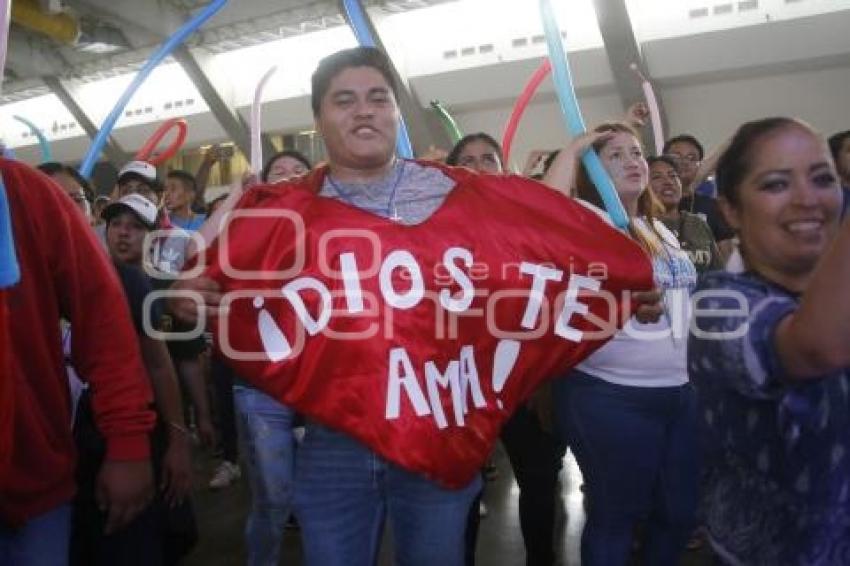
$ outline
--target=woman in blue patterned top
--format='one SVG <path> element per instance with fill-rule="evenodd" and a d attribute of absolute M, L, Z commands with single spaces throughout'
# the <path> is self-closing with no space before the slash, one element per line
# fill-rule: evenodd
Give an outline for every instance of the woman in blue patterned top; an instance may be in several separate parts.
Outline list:
<path fill-rule="evenodd" d="M 704 493 L 706 520 L 712 545 L 726 564 L 833 566 L 850 563 L 850 375 L 850 222 L 839 228 L 841 193 L 835 168 L 824 140 L 803 123 L 787 118 L 771 118 L 743 125 L 718 163 L 717 180 L 724 212 L 739 234 L 744 272 L 711 272 L 701 284 L 696 321 L 689 348 L 689 373 L 699 392 L 707 451 Z"/>

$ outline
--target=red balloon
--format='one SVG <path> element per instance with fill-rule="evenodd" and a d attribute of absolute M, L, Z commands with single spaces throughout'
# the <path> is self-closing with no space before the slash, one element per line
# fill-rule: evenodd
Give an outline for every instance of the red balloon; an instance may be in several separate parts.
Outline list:
<path fill-rule="evenodd" d="M 502 147 L 505 163 L 509 163 L 512 143 L 519 123 L 527 106 L 542 82 L 551 71 L 551 64 L 547 57 L 534 73 L 521 93 L 515 104 L 511 115 L 506 125 L 503 136 Z"/>
<path fill-rule="evenodd" d="M 185 141 L 188 130 L 188 126 L 185 118 L 172 118 L 162 123 L 159 127 L 138 151 L 133 159 L 137 160 L 146 161 L 156 166 L 170 159 L 182 146 Z M 159 144 L 169 131 L 177 126 L 177 135 L 173 142 L 163 151 L 154 157 L 152 155 Z"/>

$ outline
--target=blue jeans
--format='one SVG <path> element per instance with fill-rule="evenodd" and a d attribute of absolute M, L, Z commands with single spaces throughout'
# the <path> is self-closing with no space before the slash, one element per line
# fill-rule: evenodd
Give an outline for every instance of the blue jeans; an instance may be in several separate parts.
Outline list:
<path fill-rule="evenodd" d="M 30 520 L 21 527 L 16 529 L 0 526 L 0 566 L 63 566 L 68 564 L 71 521 L 71 504 L 65 504 Z"/>
<path fill-rule="evenodd" d="M 247 560 L 248 566 L 277 566 L 285 524 L 291 510 L 295 444 L 292 432 L 294 411 L 254 387 L 233 386 L 234 402 L 239 424 L 238 428 L 252 501 L 245 529 Z"/>
<path fill-rule="evenodd" d="M 586 524 L 582 537 L 582 566 L 613 566 L 627 564 L 630 553 L 634 527 L 639 521 L 645 524 L 644 563 L 648 566 L 677 564 L 694 524 L 698 498 L 699 458 L 695 391 L 690 384 L 677 387 L 631 387 L 612 384 L 578 371 L 573 371 L 564 379 L 556 380 L 553 385 L 558 428 L 573 451 L 583 475 L 589 504 Z"/>
<path fill-rule="evenodd" d="M 306 566 L 374 566 L 377 562 L 385 520 L 390 519 L 396 564 L 400 566 L 463 566 L 467 516 L 472 502 L 482 487 L 479 474 L 466 486 L 458 490 L 446 489 L 420 475 L 406 471 L 382 459 L 365 446 L 350 437 L 309 421 L 296 464 L 295 510 L 302 530 Z"/>

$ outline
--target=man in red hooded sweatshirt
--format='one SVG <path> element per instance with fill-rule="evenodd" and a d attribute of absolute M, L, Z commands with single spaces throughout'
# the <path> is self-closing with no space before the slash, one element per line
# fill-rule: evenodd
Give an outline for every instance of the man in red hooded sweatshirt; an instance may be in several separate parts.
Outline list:
<path fill-rule="evenodd" d="M 11 349 L 9 335 L 10 327 L 6 304 L 6 289 L 18 283 L 20 276 L 11 230 L 11 221 L 5 189 L 0 182 L 0 477 L 2 477 L 11 456 L 11 425 L 14 406 L 12 395 L 12 390 L 10 355 Z"/>
<path fill-rule="evenodd" d="M 47 177 L 22 164 L 0 158 L 0 174 L 7 193 L 15 249 L 20 269 L 20 282 L 5 290 L 8 320 L 11 328 L 3 378 L 11 381 L 11 400 L 14 406 L 9 462 L 0 475 L 0 565 L 67 565 L 70 524 L 70 501 L 74 493 L 75 451 L 71 428 L 71 406 L 59 331 L 60 317 L 70 321 L 74 329 L 71 363 L 88 382 L 92 392 L 96 422 L 107 443 L 106 457 L 98 478 L 97 494 L 109 532 L 122 528 L 148 504 L 153 494 L 148 439 L 155 417 L 150 409 L 151 395 L 124 295 L 115 273 L 82 215 L 67 195 Z"/>

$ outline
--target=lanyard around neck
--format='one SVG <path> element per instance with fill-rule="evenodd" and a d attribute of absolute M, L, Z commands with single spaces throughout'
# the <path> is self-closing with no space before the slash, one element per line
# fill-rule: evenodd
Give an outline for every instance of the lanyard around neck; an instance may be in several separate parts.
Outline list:
<path fill-rule="evenodd" d="M 397 214 L 396 203 L 397 191 L 404 173 L 406 162 L 401 160 L 401 166 L 397 164 L 394 166 L 397 170 L 395 179 L 393 183 L 387 205 L 385 209 L 385 216 L 395 221 L 400 221 L 401 217 Z M 345 202 L 353 206 L 358 206 L 354 203 L 354 199 L 356 188 L 352 192 L 344 191 L 338 183 L 328 173 L 327 178 L 328 182 L 342 199 Z"/>

